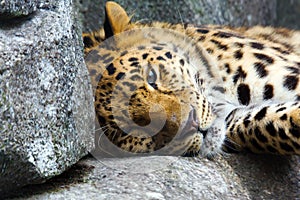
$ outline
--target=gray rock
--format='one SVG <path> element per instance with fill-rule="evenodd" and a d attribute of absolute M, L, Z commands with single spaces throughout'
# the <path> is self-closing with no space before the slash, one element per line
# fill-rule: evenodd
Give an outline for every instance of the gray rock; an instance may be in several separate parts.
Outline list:
<path fill-rule="evenodd" d="M 149 22 L 154 20 L 163 21 L 174 23 L 191 23 L 200 25 L 201 24 L 219 24 L 237 26 L 269 25 L 279 27 L 284 27 L 296 29 L 300 29 L 299 17 L 300 17 L 300 0 L 274 0 L 270 1 L 266 0 L 253 0 L 249 1 L 241 0 L 213 0 L 209 1 L 205 0 L 193 0 L 187 1 L 165 0 L 163 1 L 159 0 L 143 1 L 133 0 L 129 1 L 123 0 L 114 0 L 125 8 L 128 13 L 133 15 L 133 21 Z M 84 15 L 83 26 L 85 31 L 97 30 L 102 25 L 103 19 L 105 0 L 93 1 L 87 0 L 82 2 L 81 7 L 81 11 Z"/>
<path fill-rule="evenodd" d="M 129 1 L 123 0 L 114 0 L 124 7 L 129 14 L 133 16 L 132 20 L 141 22 L 160 21 L 175 23 L 190 23 L 199 25 L 204 24 L 215 24 L 237 26 L 251 26 L 259 24 L 264 25 L 274 25 L 276 20 L 276 1 L 260 0 L 253 0 L 249 1 L 241 0 L 191 0 L 187 1 L 167 0 L 162 1 L 160 0 L 142 1 L 134 0 Z M 105 0 L 101 0 L 99 1 L 82 1 L 81 10 L 85 17 L 83 23 L 84 31 L 98 30 L 103 21 Z"/>
<path fill-rule="evenodd" d="M 0 196 L 6 191 L 32 183 L 39 183 L 64 171 L 85 155 L 93 146 L 94 112 L 93 99 L 91 87 L 83 57 L 80 26 L 75 18 L 76 9 L 71 0 L 48 2 L 50 9 L 46 5 L 41 3 L 35 14 L 25 18 L 1 21 L 0 28 L 0 159 Z"/>
<path fill-rule="evenodd" d="M 0 3 L 0 17 L 1 19 L 14 18 L 28 15 L 32 13 L 37 10 L 38 5 L 39 1 L 37 0 L 8 0 L 10 1 L 5 0 L 1 0 Z"/>
<path fill-rule="evenodd" d="M 232 155 L 224 157 L 218 157 L 213 161 L 202 158 L 165 157 L 139 157 L 123 159 L 101 160 L 97 160 L 90 158 L 83 159 L 70 170 L 62 176 L 56 178 L 45 184 L 27 187 L 23 189 L 19 196 L 13 196 L 17 199 L 34 200 L 50 199 L 48 200 L 65 199 L 108 199 L 145 199 L 149 200 L 180 199 L 203 199 L 207 200 L 224 199 L 246 200 L 257 199 L 297 199 L 300 195 L 299 187 L 300 179 L 299 174 L 300 166 L 300 157 L 284 157 L 246 154 L 248 155 Z"/>
<path fill-rule="evenodd" d="M 277 5 L 278 3 L 277 10 L 277 19 L 276 24 L 277 26 L 289 28 L 294 29 L 300 29 L 300 20 L 299 22 L 300 16 L 300 1 L 298 0 L 277 0 Z"/>

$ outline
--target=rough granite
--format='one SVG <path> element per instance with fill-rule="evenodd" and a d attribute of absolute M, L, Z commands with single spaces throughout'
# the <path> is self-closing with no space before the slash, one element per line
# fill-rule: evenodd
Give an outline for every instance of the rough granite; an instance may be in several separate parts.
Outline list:
<path fill-rule="evenodd" d="M 65 0 L 44 4 L 42 0 L 35 13 L 21 18 L 2 19 L 0 25 L 0 161 L 0 197 L 4 192 L 32 183 L 41 183 L 47 179 L 63 172 L 85 155 L 92 149 L 93 145 L 94 116 L 93 97 L 87 70 L 84 64 L 80 26 L 75 17 L 76 10 L 72 0 Z"/>
<path fill-rule="evenodd" d="M 37 0 L 0 0 L 0 19 L 5 19 L 18 17 L 25 16 L 32 13 L 36 11 L 39 3 L 41 1 Z"/>
<path fill-rule="evenodd" d="M 217 199 L 228 200 L 277 199 L 296 199 L 300 197 L 300 157 L 285 157 L 266 155 L 241 154 L 218 157 L 213 160 L 208 160 L 204 158 L 165 157 L 137 157 L 124 159 L 98 160 L 88 157 L 82 160 L 65 173 L 42 185 L 33 185 L 25 188 L 16 195 L 12 197 L 16 200 L 70 199 L 74 200 L 87 199 L 95 200 L 100 199 L 106 200 L 117 199 L 135 200 L 136 199 L 146 200 L 185 199 L 198 199 L 213 200 Z"/>
<path fill-rule="evenodd" d="M 285 28 L 296 29 L 300 30 L 300 20 L 299 22 L 300 16 L 300 0 L 277 0 L 277 17 L 276 26 L 287 27 Z"/>
<path fill-rule="evenodd" d="M 142 1 L 134 0 L 129 1 L 125 0 L 114 0 L 125 8 L 129 15 L 132 15 L 132 20 L 141 22 L 160 21 L 164 21 L 172 23 L 190 23 L 199 25 L 206 24 L 215 24 L 237 26 L 251 26 L 259 24 L 264 25 L 274 25 L 276 21 L 276 0 L 268 1 L 270 0 L 253 0 L 249 1 L 245 0 L 191 0 L 187 1 L 169 0 L 162 1 L 160 0 Z M 82 1 L 81 11 L 84 15 L 83 26 L 85 31 L 97 30 L 102 25 L 103 19 L 105 0 L 101 0 L 97 1 Z"/>
<path fill-rule="evenodd" d="M 133 0 L 129 1 L 123 0 L 114 0 L 124 7 L 129 14 L 132 14 L 132 21 L 149 22 L 154 20 L 165 21 L 173 23 L 191 23 L 200 25 L 203 24 L 215 24 L 235 26 L 243 26 L 264 25 L 282 27 L 286 27 L 294 29 L 300 29 L 300 24 L 299 20 L 300 14 L 300 0 L 217 0 L 191 0 L 187 1 L 167 0 L 163 1 L 159 0 L 143 1 Z M 83 23 L 83 30 L 86 31 L 96 30 L 102 25 L 103 19 L 105 0 L 93 1 L 87 0 L 81 2 L 80 10 L 84 16 Z"/>

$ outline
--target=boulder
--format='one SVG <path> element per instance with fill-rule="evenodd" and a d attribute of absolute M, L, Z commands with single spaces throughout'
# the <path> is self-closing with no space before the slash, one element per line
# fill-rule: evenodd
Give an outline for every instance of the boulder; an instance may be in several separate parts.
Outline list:
<path fill-rule="evenodd" d="M 249 1 L 241 0 L 191 0 L 187 1 L 167 0 L 163 1 L 159 0 L 139 1 L 135 0 L 130 1 L 122 0 L 115 0 L 115 2 L 119 3 L 127 12 L 132 17 L 132 21 L 137 21 L 145 23 L 153 21 L 163 21 L 173 23 L 190 23 L 199 25 L 206 24 L 215 24 L 237 26 L 251 26 L 259 24 L 264 25 L 274 25 L 276 22 L 276 0 L 272 1 L 264 0 L 253 0 Z M 83 30 L 86 31 L 97 30 L 102 24 L 104 17 L 104 10 L 105 2 L 104 0 L 96 1 L 87 0 L 81 2 L 81 11 L 84 15 L 83 26 Z"/>
<path fill-rule="evenodd" d="M 300 179 L 299 175 L 300 165 L 300 157 L 285 157 L 266 155 L 238 154 L 238 155 L 217 156 L 214 160 L 209 160 L 200 157 L 196 158 L 162 156 L 125 158 L 121 159 L 96 160 L 90 157 L 85 158 L 75 165 L 68 171 L 44 184 L 25 187 L 15 197 L 24 200 L 40 200 L 47 199 L 51 200 L 62 199 L 70 199 L 74 200 L 87 199 L 95 200 L 100 199 L 110 200 L 111 199 L 122 199 L 135 200 L 133 199 L 150 200 L 181 199 L 200 199 L 211 200 L 220 199 L 229 200 L 274 199 L 298 199 L 300 195 L 299 187 Z"/>
<path fill-rule="evenodd" d="M 93 148 L 94 112 L 93 97 L 87 70 L 84 61 L 80 25 L 76 17 L 77 10 L 72 0 L 64 1 L 39 1 L 38 5 L 35 1 L 2 1 L 0 26 L 0 165 L 0 195 L 10 190 L 32 183 L 40 183 L 63 172 L 85 155 Z M 22 13 L 22 17 L 12 13 Z M 9 18 L 6 17 L 8 12 L 12 14 Z"/>

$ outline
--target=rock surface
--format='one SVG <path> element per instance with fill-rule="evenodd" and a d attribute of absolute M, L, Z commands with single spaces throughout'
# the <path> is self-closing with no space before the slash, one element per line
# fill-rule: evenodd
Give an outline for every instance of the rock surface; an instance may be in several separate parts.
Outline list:
<path fill-rule="evenodd" d="M 37 0 L 3 0 L 1 1 L 0 2 L 0 18 L 4 19 L 5 18 L 12 18 L 24 16 L 28 16 L 27 15 L 32 13 L 37 10 L 37 5 L 38 7 L 39 1 Z"/>
<path fill-rule="evenodd" d="M 276 26 L 289 28 L 294 29 L 300 29 L 300 20 L 299 22 L 300 16 L 300 1 L 298 0 L 277 0 L 277 15 Z"/>
<path fill-rule="evenodd" d="M 71 0 L 53 1 L 44 3 L 40 1 L 34 14 L 19 18 L 2 19 L 0 26 L 0 158 L 0 196 L 6 191 L 32 183 L 39 183 L 64 171 L 85 155 L 93 146 L 94 112 L 92 92 L 83 58 L 80 26 L 75 17 L 76 8 Z M 24 10 L 28 10 L 26 5 L 34 1 L 18 2 L 25 5 Z"/>
<path fill-rule="evenodd" d="M 165 21 L 173 23 L 191 23 L 200 25 L 201 24 L 222 24 L 234 26 L 240 26 L 267 25 L 281 27 L 286 27 L 294 29 L 300 29 L 299 17 L 300 17 L 300 0 L 253 0 L 249 1 L 241 0 L 213 0 L 209 1 L 205 0 L 196 0 L 184 1 L 168 0 L 162 1 L 158 0 L 144 1 L 133 0 L 131 1 L 121 0 L 114 0 L 125 8 L 128 13 L 133 15 L 132 21 L 136 21 L 147 22 L 155 20 Z M 81 11 L 84 15 L 83 26 L 84 31 L 97 30 L 102 25 L 105 1 L 103 0 L 97 1 L 82 1 Z"/>
<path fill-rule="evenodd" d="M 51 200 L 62 199 L 108 199 L 149 199 L 154 200 L 175 199 L 207 199 L 205 200 L 224 199 L 246 200 L 255 199 L 297 199 L 300 195 L 300 157 L 283 157 L 246 154 L 248 155 L 234 155 L 223 157 L 219 157 L 212 161 L 202 158 L 164 157 L 146 157 L 122 159 L 114 159 L 110 161 L 104 160 L 98 161 L 92 158 L 86 158 L 82 160 L 67 172 L 60 176 L 43 185 L 29 186 L 20 191 L 18 196 L 14 196 L 15 199 L 37 200 L 47 199 Z"/>
<path fill-rule="evenodd" d="M 169 0 L 163 1 L 159 0 L 143 1 L 134 0 L 130 1 L 122 0 L 114 0 L 124 7 L 129 14 L 133 16 L 132 20 L 141 22 L 160 21 L 164 21 L 174 23 L 191 23 L 199 25 L 204 24 L 218 24 L 236 26 L 252 26 L 257 24 L 266 25 L 274 25 L 276 21 L 276 1 L 262 0 L 253 0 L 249 1 L 241 0 L 193 0 L 185 1 Z M 103 19 L 105 0 L 101 0 L 99 1 L 82 1 L 81 11 L 82 11 L 85 17 L 83 23 L 84 31 L 97 30 L 102 25 Z"/>

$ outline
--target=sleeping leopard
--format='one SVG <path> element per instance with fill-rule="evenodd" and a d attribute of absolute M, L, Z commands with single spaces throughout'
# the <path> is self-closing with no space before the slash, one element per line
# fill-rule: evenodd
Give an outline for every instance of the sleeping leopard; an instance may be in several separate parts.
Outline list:
<path fill-rule="evenodd" d="M 223 152 L 237 152 L 245 150 L 255 153 L 266 153 L 286 155 L 300 154 L 300 86 L 299 82 L 300 58 L 300 32 L 279 28 L 257 26 L 250 28 L 235 28 L 213 25 L 201 26 L 153 22 L 149 24 L 133 23 L 123 8 L 115 2 L 107 2 L 104 26 L 100 30 L 83 34 L 85 60 L 88 67 L 95 96 L 94 102 L 97 119 L 103 134 L 107 137 L 109 142 L 123 151 L 135 154 L 159 154 L 193 156 L 200 154 L 210 157 Z"/>

